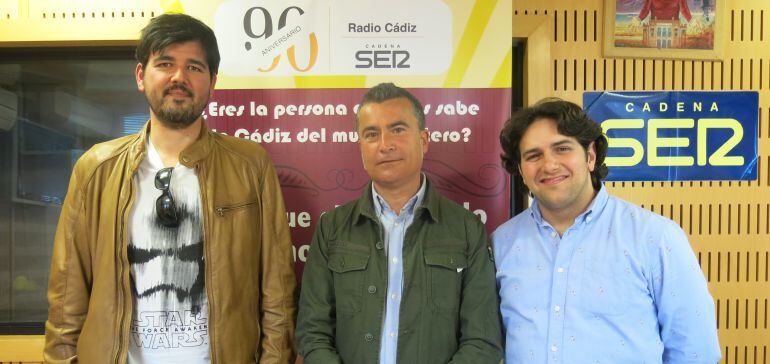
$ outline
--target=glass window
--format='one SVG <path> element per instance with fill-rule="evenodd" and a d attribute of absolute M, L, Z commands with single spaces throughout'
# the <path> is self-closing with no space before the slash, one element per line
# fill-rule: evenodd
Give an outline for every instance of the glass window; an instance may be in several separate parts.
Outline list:
<path fill-rule="evenodd" d="M 148 118 L 147 104 L 142 94 L 137 91 L 134 73 L 136 63 L 130 50 L 56 49 L 58 50 L 12 51 L 4 50 L 0 61 L 0 191 L 0 333 L 41 332 L 47 313 L 46 291 L 53 238 L 73 165 L 82 153 L 96 143 L 136 132 Z"/>

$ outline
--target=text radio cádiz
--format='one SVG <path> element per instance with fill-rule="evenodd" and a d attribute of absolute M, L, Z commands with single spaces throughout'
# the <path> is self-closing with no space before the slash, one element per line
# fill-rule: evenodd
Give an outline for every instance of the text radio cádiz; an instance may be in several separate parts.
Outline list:
<path fill-rule="evenodd" d="M 406 23 L 393 22 L 395 23 L 387 22 L 384 26 L 374 23 L 359 24 L 351 22 L 348 25 L 348 32 L 353 33 L 381 33 L 383 30 L 387 33 L 417 33 L 417 25 L 408 22 Z"/>

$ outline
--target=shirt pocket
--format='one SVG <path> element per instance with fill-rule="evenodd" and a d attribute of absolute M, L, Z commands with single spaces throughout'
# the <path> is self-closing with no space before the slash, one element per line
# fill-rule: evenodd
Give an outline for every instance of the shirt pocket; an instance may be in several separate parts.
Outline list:
<path fill-rule="evenodd" d="M 621 264 L 614 264 L 602 263 L 585 267 L 580 294 L 580 301 L 583 308 L 590 314 L 605 316 L 615 316 L 624 314 L 637 309 L 637 301 L 646 296 L 644 292 L 637 289 L 637 285 L 633 275 Z"/>
<path fill-rule="evenodd" d="M 333 275 L 333 280 L 337 311 L 343 313 L 355 313 L 360 312 L 362 308 L 364 284 L 365 276 L 370 254 L 366 247 L 351 246 L 351 244 L 330 244 L 329 255 L 327 266 Z"/>
<path fill-rule="evenodd" d="M 442 249 L 426 249 L 424 256 L 426 266 L 429 291 L 429 300 L 437 312 L 457 312 L 459 309 L 462 290 L 462 278 L 467 267 L 467 258 L 464 252 Z"/>

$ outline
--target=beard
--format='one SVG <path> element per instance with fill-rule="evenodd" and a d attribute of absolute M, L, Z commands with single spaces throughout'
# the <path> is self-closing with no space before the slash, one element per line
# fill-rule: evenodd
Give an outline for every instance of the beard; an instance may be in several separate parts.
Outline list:
<path fill-rule="evenodd" d="M 167 127 L 173 129 L 183 129 L 189 126 L 197 120 L 201 115 L 205 106 L 206 102 L 197 102 L 194 94 L 187 87 L 180 85 L 172 85 L 163 91 L 162 97 L 158 99 L 152 100 L 149 95 L 145 94 L 146 98 L 151 109 L 158 119 Z M 191 98 L 192 103 L 188 105 L 178 103 L 174 100 L 170 100 L 166 104 L 165 96 L 173 90 L 182 90 Z"/>

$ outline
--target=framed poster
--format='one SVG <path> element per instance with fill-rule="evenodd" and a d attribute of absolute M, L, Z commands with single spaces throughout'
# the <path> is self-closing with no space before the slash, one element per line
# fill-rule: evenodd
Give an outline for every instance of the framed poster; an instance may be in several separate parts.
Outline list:
<path fill-rule="evenodd" d="M 605 0 L 604 57 L 666 58 L 716 60 L 723 57 L 724 29 L 726 21 L 725 0 Z"/>

